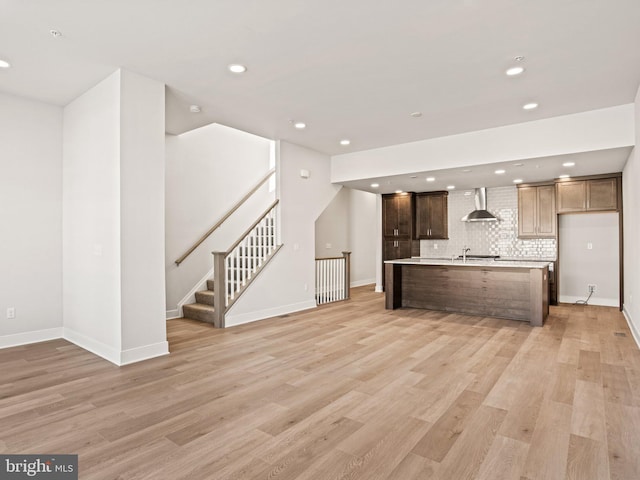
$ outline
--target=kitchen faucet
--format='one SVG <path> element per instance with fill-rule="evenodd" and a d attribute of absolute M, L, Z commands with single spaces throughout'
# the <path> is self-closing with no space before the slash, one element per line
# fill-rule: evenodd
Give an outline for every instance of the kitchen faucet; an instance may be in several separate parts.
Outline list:
<path fill-rule="evenodd" d="M 463 252 L 463 263 L 466 263 L 466 256 L 467 252 L 471 250 L 470 248 L 465 245 L 462 250 Z"/>

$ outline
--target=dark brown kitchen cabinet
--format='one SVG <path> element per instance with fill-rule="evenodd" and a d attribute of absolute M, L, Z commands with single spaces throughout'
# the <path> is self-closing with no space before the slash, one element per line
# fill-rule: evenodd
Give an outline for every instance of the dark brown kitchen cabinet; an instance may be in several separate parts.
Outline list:
<path fill-rule="evenodd" d="M 383 261 L 410 257 L 414 254 L 419 256 L 419 242 L 411 240 L 414 238 L 415 216 L 414 193 L 402 193 L 400 194 L 386 194 L 382 196 Z M 382 268 L 384 273 L 384 262 Z M 384 284 L 384 274 L 383 276 L 383 286 Z"/>
<path fill-rule="evenodd" d="M 384 260 L 392 260 L 411 257 L 411 240 L 399 240 L 401 239 L 392 240 L 384 239 L 384 249 L 383 253 L 384 257 Z"/>
<path fill-rule="evenodd" d="M 448 192 L 428 192 L 416 194 L 416 239 L 448 239 Z"/>
<path fill-rule="evenodd" d="M 404 194 L 383 195 L 382 199 L 383 203 L 383 236 L 388 237 L 412 237 L 414 218 L 414 196 L 410 193 L 402 193 Z"/>
<path fill-rule="evenodd" d="M 610 177 L 606 178 L 600 178 L 581 180 L 560 181 L 556 183 L 556 193 L 558 208 L 558 213 L 571 213 L 597 211 L 614 211 L 618 210 L 618 189 L 619 177 Z"/>
<path fill-rule="evenodd" d="M 537 186 L 518 186 L 518 238 L 555 238 L 557 230 L 556 205 L 556 193 L 554 185 L 541 185 Z"/>

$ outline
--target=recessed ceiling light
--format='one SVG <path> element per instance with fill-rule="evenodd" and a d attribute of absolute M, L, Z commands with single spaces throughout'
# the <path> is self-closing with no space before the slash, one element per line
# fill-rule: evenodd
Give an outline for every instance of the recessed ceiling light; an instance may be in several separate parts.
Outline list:
<path fill-rule="evenodd" d="M 472 171 L 471 169 L 465 169 L 461 171 L 464 173 L 468 173 Z"/>
<path fill-rule="evenodd" d="M 229 64 L 228 68 L 230 72 L 238 74 L 246 72 L 247 68 L 246 66 L 239 64 Z"/>
<path fill-rule="evenodd" d="M 514 179 L 513 182 L 514 183 L 518 184 L 523 182 L 523 180 L 521 179 Z"/>
<path fill-rule="evenodd" d="M 306 124 L 303 122 L 294 122 L 293 125 L 296 129 L 302 129 L 306 128 Z"/>
<path fill-rule="evenodd" d="M 200 113 L 201 111 L 201 107 L 197 105 L 191 105 L 189 108 L 190 112 L 193 113 Z"/>
<path fill-rule="evenodd" d="M 435 181 L 435 177 L 427 177 L 426 180 L 427 182 L 431 182 Z"/>
<path fill-rule="evenodd" d="M 416 111 L 414 112 L 413 112 L 409 115 L 415 118 L 418 118 L 422 116 L 422 112 Z"/>
<path fill-rule="evenodd" d="M 344 139 L 339 141 L 340 145 L 345 146 L 350 145 L 350 140 L 348 139 Z"/>
<path fill-rule="evenodd" d="M 504 174 L 506 171 L 503 169 L 498 169 L 497 171 L 496 169 L 494 173 L 497 174 Z"/>
<path fill-rule="evenodd" d="M 515 67 L 512 67 L 506 70 L 506 72 L 505 72 L 507 76 L 516 76 L 522 74 L 525 70 L 523 67 L 519 66 Z"/>
<path fill-rule="evenodd" d="M 512 166 L 521 167 L 525 165 L 522 163 L 515 163 L 517 164 L 512 164 L 514 165 Z"/>
<path fill-rule="evenodd" d="M 570 178 L 570 175 L 568 174 L 562 174 L 564 175 L 559 175 L 558 179 L 559 178 L 563 179 L 567 178 Z"/>
<path fill-rule="evenodd" d="M 51 35 L 55 38 L 60 38 L 62 35 L 63 34 L 59 31 L 55 29 L 51 29 L 50 32 Z"/>
<path fill-rule="evenodd" d="M 514 56 L 514 60 L 517 62 L 519 62 L 523 61 L 525 57 L 520 55 L 515 57 Z"/>
<path fill-rule="evenodd" d="M 522 108 L 525 110 L 532 110 L 537 108 L 538 107 L 538 103 L 532 102 L 530 103 L 524 104 Z"/>
<path fill-rule="evenodd" d="M 409 177 L 413 179 L 418 177 L 416 176 L 418 175 L 413 175 Z"/>
<path fill-rule="evenodd" d="M 403 193 L 403 191 L 401 190 L 396 190 L 395 193 L 398 194 Z"/>
<path fill-rule="evenodd" d="M 0 59 L 0 68 L 9 68 L 11 66 L 9 62 Z"/>
<path fill-rule="evenodd" d="M 455 187 L 454 185 L 450 185 L 446 187 L 448 190 L 452 190 L 456 188 Z"/>
<path fill-rule="evenodd" d="M 575 162 L 566 162 L 562 164 L 564 167 L 571 167 L 575 165 Z"/>
<path fill-rule="evenodd" d="M 379 184 L 377 183 L 372 183 L 370 186 L 373 188 L 378 188 L 379 186 Z"/>

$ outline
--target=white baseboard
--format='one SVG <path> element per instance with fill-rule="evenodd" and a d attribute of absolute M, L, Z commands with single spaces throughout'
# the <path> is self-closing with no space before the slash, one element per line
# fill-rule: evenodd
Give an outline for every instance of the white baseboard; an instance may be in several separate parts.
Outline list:
<path fill-rule="evenodd" d="M 601 306 L 618 307 L 619 309 L 619 299 L 614 299 L 598 297 L 590 297 L 588 304 L 591 305 Z M 568 296 L 564 295 L 560 295 L 558 299 L 559 303 L 575 303 L 578 301 L 585 301 L 587 297 Z"/>
<path fill-rule="evenodd" d="M 622 312 L 628 324 L 629 328 L 636 343 L 639 348 L 640 348 L 640 333 L 634 323 L 629 312 L 628 311 L 625 304 L 624 304 Z"/>
<path fill-rule="evenodd" d="M 121 351 L 120 356 L 120 365 L 125 365 L 134 363 L 169 354 L 168 342 L 166 341 L 135 348 Z"/>
<path fill-rule="evenodd" d="M 63 332 L 63 338 L 86 350 L 107 360 L 116 365 L 120 366 L 120 352 L 116 349 L 86 336 L 67 327 L 64 327 Z"/>
<path fill-rule="evenodd" d="M 176 309 L 174 310 L 170 310 L 166 311 L 166 320 L 174 319 L 177 318 L 181 318 L 180 309 Z"/>
<path fill-rule="evenodd" d="M 0 348 L 7 348 L 57 339 L 63 338 L 63 328 L 60 327 L 28 332 L 0 336 Z"/>
<path fill-rule="evenodd" d="M 381 285 L 376 284 L 374 292 L 375 291 L 377 293 L 384 293 L 383 286 Z"/>
<path fill-rule="evenodd" d="M 369 278 L 371 279 L 367 279 L 355 281 L 350 283 L 350 288 L 356 287 L 373 284 L 375 284 L 375 278 Z"/>
<path fill-rule="evenodd" d="M 239 325 L 265 319 L 281 315 L 292 313 L 317 307 L 315 300 L 310 300 L 302 302 L 272 308 L 258 311 L 235 315 L 228 313 L 226 315 L 226 325 L 227 327 Z"/>

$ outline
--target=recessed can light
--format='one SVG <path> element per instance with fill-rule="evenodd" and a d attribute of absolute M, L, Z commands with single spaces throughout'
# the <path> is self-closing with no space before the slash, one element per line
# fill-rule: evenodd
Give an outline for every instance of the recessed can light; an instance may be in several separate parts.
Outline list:
<path fill-rule="evenodd" d="M 422 112 L 416 111 L 410 114 L 411 117 L 418 118 L 422 116 Z"/>
<path fill-rule="evenodd" d="M 521 179 L 515 179 L 514 178 L 513 183 L 519 184 L 523 182 L 523 180 Z"/>
<path fill-rule="evenodd" d="M 201 111 L 201 107 L 197 105 L 191 105 L 189 108 L 190 112 L 193 113 L 200 113 Z"/>
<path fill-rule="evenodd" d="M 506 72 L 505 72 L 507 76 L 516 76 L 522 74 L 525 70 L 523 67 L 519 66 L 515 67 L 512 67 L 506 70 Z"/>
<path fill-rule="evenodd" d="M 409 177 L 413 179 L 418 177 L 416 176 L 418 175 L 413 175 Z"/>
<path fill-rule="evenodd" d="M 426 180 L 427 182 L 431 182 L 435 181 L 435 177 L 427 177 Z"/>
<path fill-rule="evenodd" d="M 446 187 L 448 190 L 452 190 L 456 188 L 455 187 L 454 185 L 450 185 Z"/>
<path fill-rule="evenodd" d="M 504 174 L 506 171 L 503 169 L 498 169 L 497 171 L 496 169 L 494 173 L 497 174 Z"/>
<path fill-rule="evenodd" d="M 525 165 L 522 163 L 515 163 L 517 164 L 512 164 L 514 165 L 512 166 L 521 167 Z"/>
<path fill-rule="evenodd" d="M 239 64 L 229 64 L 228 68 L 230 72 L 238 74 L 246 72 L 247 70 L 246 66 Z"/>
<path fill-rule="evenodd" d="M 373 188 L 378 188 L 379 186 L 379 184 L 377 183 L 372 183 L 370 186 Z"/>
<path fill-rule="evenodd" d="M 349 139 L 344 139 L 339 141 L 340 145 L 345 146 L 351 145 L 349 144 L 351 143 Z"/>
<path fill-rule="evenodd" d="M 293 124 L 296 129 L 302 129 L 306 128 L 306 124 L 303 122 L 294 122 Z"/>
<path fill-rule="evenodd" d="M 4 60 L 0 59 L 0 68 L 8 68 L 12 65 L 10 63 Z"/>
<path fill-rule="evenodd" d="M 532 102 L 530 103 L 524 104 L 522 108 L 525 110 L 532 110 L 537 108 L 538 107 L 538 103 Z"/>
<path fill-rule="evenodd" d="M 561 176 L 560 174 L 558 178 L 563 179 L 570 178 L 570 175 L 568 174 L 562 174 Z"/>
<path fill-rule="evenodd" d="M 473 170 L 469 169 L 465 169 L 461 171 L 464 173 L 469 173 Z"/>
<path fill-rule="evenodd" d="M 564 167 L 571 167 L 575 165 L 575 162 L 566 162 L 562 164 Z"/>

